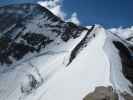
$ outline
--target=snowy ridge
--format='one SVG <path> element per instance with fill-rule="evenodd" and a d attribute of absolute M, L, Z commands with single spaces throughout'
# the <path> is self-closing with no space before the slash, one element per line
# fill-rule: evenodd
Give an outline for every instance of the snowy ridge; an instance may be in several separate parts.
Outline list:
<path fill-rule="evenodd" d="M 30 4 L 24 4 L 20 5 L 11 5 L 0 8 L 0 15 L 1 17 L 0 22 L 6 22 L 0 28 L 1 35 L 0 36 L 0 100 L 65 100 L 82 100 L 89 93 L 94 91 L 96 87 L 103 86 L 107 87 L 110 86 L 114 89 L 119 96 L 119 100 L 125 99 L 121 94 L 126 93 L 132 95 L 133 79 L 133 61 L 132 57 L 133 53 L 133 47 L 131 38 L 132 28 L 123 30 L 124 29 L 106 29 L 100 25 L 89 26 L 88 28 L 81 27 L 74 24 L 70 22 L 65 22 L 61 20 L 46 9 L 38 5 Z M 127 37 L 123 36 L 126 32 L 131 34 Z M 7 16 L 12 16 L 6 21 Z"/>
<path fill-rule="evenodd" d="M 133 44 L 132 41 L 133 43 L 133 26 L 132 26 L 128 28 L 121 28 L 123 27 L 117 28 L 108 29 L 108 31 L 112 32 L 112 33 L 116 34 L 122 38 L 128 40 L 126 41 L 132 44 Z"/>
<path fill-rule="evenodd" d="M 115 41 L 120 41 L 122 42 L 120 38 L 117 37 L 113 34 L 108 32 L 109 36 L 107 36 L 106 40 L 106 44 L 104 46 L 104 50 L 108 57 L 108 58 L 110 65 L 109 64 L 110 68 L 110 76 L 111 74 L 110 78 L 111 82 L 116 90 L 121 91 L 119 92 L 129 91 L 127 92 L 131 93 L 130 87 L 128 87 L 133 85 L 125 78 L 125 77 L 122 72 L 122 66 L 121 59 L 119 53 L 119 51 L 112 42 Z"/>

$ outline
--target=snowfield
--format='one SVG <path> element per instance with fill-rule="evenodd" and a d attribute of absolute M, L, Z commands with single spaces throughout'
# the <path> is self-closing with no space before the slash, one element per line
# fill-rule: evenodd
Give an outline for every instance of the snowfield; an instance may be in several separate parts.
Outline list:
<path fill-rule="evenodd" d="M 111 86 L 119 92 L 123 92 L 125 91 L 129 93 L 131 93 L 131 92 L 128 86 L 132 84 L 123 76 L 122 71 L 121 73 L 122 67 L 120 62 L 120 58 L 117 49 L 113 46 L 112 42 L 113 37 L 111 33 L 107 32 L 105 29 L 100 26 L 97 25 L 89 35 L 92 39 L 87 43 L 87 46 L 82 49 L 74 60 L 67 67 L 68 59 L 69 59 L 71 50 L 80 42 L 87 32 L 87 31 L 82 32 L 82 35 L 78 38 L 74 40 L 70 40 L 66 46 L 61 48 L 66 48 L 69 50 L 65 50 L 59 51 L 62 49 L 55 49 L 55 51 L 50 52 L 45 54 L 45 53 L 41 55 L 41 54 L 37 57 L 33 57 L 32 59 L 21 64 L 14 69 L 5 73 L 1 73 L 0 78 L 0 100 L 54 100 L 81 100 L 90 92 L 94 91 L 95 87 L 100 86 Z M 39 86 L 28 94 L 22 93 L 20 89 L 22 85 L 29 87 L 28 83 L 29 81 L 27 77 L 30 73 L 31 74 L 40 82 Z M 55 48 L 57 47 L 52 46 Z"/>

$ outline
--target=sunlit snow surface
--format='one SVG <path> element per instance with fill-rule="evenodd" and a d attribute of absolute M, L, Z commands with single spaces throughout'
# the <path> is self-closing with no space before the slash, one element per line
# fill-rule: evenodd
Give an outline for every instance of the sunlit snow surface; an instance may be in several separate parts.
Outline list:
<path fill-rule="evenodd" d="M 109 78 L 110 70 L 108 65 L 107 58 L 104 52 L 102 47 L 104 44 L 105 37 L 105 33 L 103 29 L 97 29 L 93 31 L 96 32 L 91 34 L 93 34 L 97 33 L 96 35 L 98 36 L 88 43 L 88 45 L 68 67 L 59 71 L 54 77 L 50 79 L 48 83 L 47 82 L 46 87 L 49 87 L 48 91 L 42 96 L 40 100 L 42 100 L 45 98 L 46 100 L 50 100 L 54 98 L 56 100 L 61 100 L 59 99 L 68 100 L 82 100 L 82 99 L 89 91 L 93 91 L 96 86 L 106 86 L 111 85 L 110 82 Z M 61 92 L 56 92 L 59 91 Z"/>
<path fill-rule="evenodd" d="M 113 46 L 112 41 L 112 39 L 116 39 L 110 33 L 100 26 L 96 26 L 93 31 L 89 34 L 90 38 L 93 34 L 95 36 L 91 38 L 91 39 L 87 44 L 87 46 L 82 49 L 74 60 L 67 66 L 71 51 L 83 38 L 87 32 L 87 31 L 82 32 L 82 34 L 79 38 L 70 40 L 68 43 L 60 45 L 60 48 L 53 45 L 50 46 L 54 48 L 54 49 L 48 53 L 44 55 L 36 57 L 26 62 L 21 64 L 13 70 L 9 71 L 8 73 L 4 73 L 0 74 L 0 100 L 82 100 L 84 96 L 91 92 L 98 86 L 111 86 L 118 91 L 125 91 L 130 93 L 130 90 L 128 86 L 131 85 L 129 81 L 126 80 L 121 72 L 122 67 L 120 62 L 120 58 L 117 49 Z M 30 63 L 36 67 L 44 80 L 42 84 L 36 89 L 32 91 L 33 92 L 27 95 L 21 93 L 20 88 L 22 84 L 26 82 L 26 75 L 30 73 L 34 75 L 39 82 L 41 80 L 40 79 L 35 69 L 31 67 Z"/>

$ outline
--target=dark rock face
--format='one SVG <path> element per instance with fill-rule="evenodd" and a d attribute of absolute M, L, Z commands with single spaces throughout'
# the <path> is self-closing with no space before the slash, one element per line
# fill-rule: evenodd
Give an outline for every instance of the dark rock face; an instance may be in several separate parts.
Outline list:
<path fill-rule="evenodd" d="M 22 30 L 21 31 L 21 35 L 25 29 L 27 24 L 31 22 L 30 21 L 34 20 L 34 18 L 41 16 L 42 16 L 41 19 L 43 19 L 47 18 L 47 21 L 43 23 L 38 24 L 38 27 L 42 27 L 42 28 L 46 27 L 48 23 L 46 22 L 49 20 L 54 23 L 55 22 L 64 23 L 64 22 L 60 20 L 57 16 L 54 15 L 48 10 L 47 9 L 36 4 L 18 4 L 14 5 L 10 5 L 2 7 L 0 7 L 0 33 L 3 34 L 7 34 L 14 37 L 14 36 L 18 36 L 16 35 L 20 34 L 20 31 L 18 33 L 17 30 Z M 39 18 L 38 20 L 40 20 Z"/>
<path fill-rule="evenodd" d="M 22 39 L 24 39 L 23 43 L 24 42 L 25 42 L 33 47 L 34 47 L 35 50 L 39 52 L 42 47 L 45 48 L 46 45 L 53 41 L 54 40 L 51 40 L 47 37 L 41 34 L 32 33 L 29 33 L 25 34 L 23 37 L 22 35 Z"/>
<path fill-rule="evenodd" d="M 127 40 L 132 42 L 133 40 L 133 36 L 132 36 L 128 38 L 127 39 Z"/>
<path fill-rule="evenodd" d="M 0 40 L 0 63 L 2 64 L 6 63 L 7 64 L 11 64 L 13 63 L 13 59 L 18 60 L 22 59 L 24 56 L 30 52 L 32 53 L 35 52 L 39 52 L 41 48 L 45 48 L 45 46 L 51 42 L 53 41 L 51 40 L 50 39 L 46 37 L 41 34 L 37 34 L 33 33 L 33 34 L 28 33 L 26 34 L 25 35 L 21 37 L 21 41 L 19 42 L 13 41 L 12 39 L 5 36 L 1 37 Z M 11 58 L 12 56 L 12 60 Z"/>
<path fill-rule="evenodd" d="M 114 91 L 112 87 L 104 87 L 100 86 L 102 87 L 97 87 L 94 92 L 87 95 L 83 100 L 119 100 L 118 94 Z"/>
<path fill-rule="evenodd" d="M 79 34 L 84 30 L 82 29 L 86 29 L 84 28 L 79 27 L 74 24 L 70 22 L 69 21 L 66 25 L 66 28 L 64 32 L 61 36 L 62 40 L 66 42 L 71 38 L 75 39 L 76 38 L 81 35 Z"/>
<path fill-rule="evenodd" d="M 131 48 L 130 47 L 126 47 L 125 45 L 120 42 L 116 41 L 113 42 L 116 47 L 118 48 L 121 59 L 122 65 L 122 69 L 123 73 L 127 79 L 131 81 L 133 84 L 133 58 L 132 54 L 133 56 L 132 52 L 133 53 Z M 130 48 L 130 52 L 129 50 Z"/>
<path fill-rule="evenodd" d="M 45 8 L 40 6 L 41 5 L 33 4 L 18 4 L 14 5 L 10 5 L 2 7 L 0 7 L 0 64 L 3 64 L 10 65 L 15 61 L 23 59 L 27 54 L 34 54 L 34 52 L 37 52 L 38 53 L 47 46 L 51 43 L 54 42 L 55 39 L 58 38 L 62 39 L 63 42 L 66 42 L 71 39 L 74 39 L 80 36 L 80 35 L 83 30 L 87 30 L 87 29 L 80 26 L 78 26 L 70 22 L 67 22 L 67 23 L 63 21 L 59 18 L 51 13 L 50 11 Z"/>
<path fill-rule="evenodd" d="M 89 36 L 88 36 L 92 30 L 93 30 L 95 26 L 91 26 L 93 27 L 89 30 L 88 31 L 86 35 L 76 47 L 72 50 L 68 64 L 69 65 L 74 59 L 80 51 L 82 48 L 86 46 L 89 40 Z"/>

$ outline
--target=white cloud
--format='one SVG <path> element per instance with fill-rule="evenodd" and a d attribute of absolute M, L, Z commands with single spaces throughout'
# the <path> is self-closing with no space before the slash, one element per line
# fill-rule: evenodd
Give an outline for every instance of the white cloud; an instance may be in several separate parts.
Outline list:
<path fill-rule="evenodd" d="M 62 19 L 67 21 L 72 22 L 78 25 L 80 24 L 80 22 L 77 16 L 77 14 L 75 11 L 71 16 L 71 18 L 66 19 L 67 14 L 62 10 L 62 4 L 63 0 L 44 0 L 46 1 L 41 1 L 37 2 L 42 6 L 45 7 L 55 14 L 56 15 Z"/>
<path fill-rule="evenodd" d="M 74 12 L 71 17 L 71 18 L 66 21 L 72 22 L 78 25 L 80 24 L 80 22 L 77 16 L 77 14 L 78 13 Z"/>
<path fill-rule="evenodd" d="M 45 1 L 39 1 L 38 3 L 42 6 L 46 7 L 48 9 L 56 15 L 60 17 L 60 18 L 64 20 L 66 15 L 62 10 L 61 7 L 62 9 L 62 0 L 47 0 Z"/>

